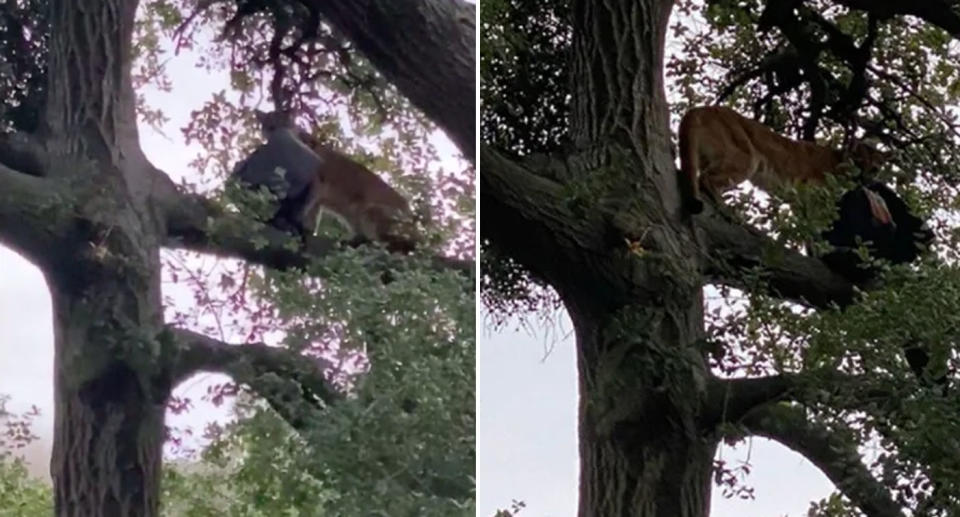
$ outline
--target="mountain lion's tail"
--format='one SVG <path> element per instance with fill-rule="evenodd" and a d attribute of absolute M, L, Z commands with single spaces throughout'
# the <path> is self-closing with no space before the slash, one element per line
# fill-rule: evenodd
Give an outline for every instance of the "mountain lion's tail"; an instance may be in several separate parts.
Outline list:
<path fill-rule="evenodd" d="M 695 122 L 696 112 L 692 111 L 684 115 L 679 125 L 679 151 L 681 167 L 680 172 L 680 193 L 683 206 L 690 214 L 699 214 L 703 209 L 703 203 L 699 197 L 699 154 L 697 150 L 696 131 L 691 127 Z"/>

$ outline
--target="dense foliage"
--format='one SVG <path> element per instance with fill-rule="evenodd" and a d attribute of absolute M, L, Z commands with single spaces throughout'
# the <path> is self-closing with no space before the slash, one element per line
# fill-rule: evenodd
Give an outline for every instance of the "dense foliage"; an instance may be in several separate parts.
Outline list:
<path fill-rule="evenodd" d="M 480 97 L 481 101 L 480 124 L 481 141 L 514 156 L 522 157 L 562 150 L 566 144 L 567 118 L 569 109 L 567 60 L 569 56 L 570 35 L 567 1 L 526 2 L 510 0 L 494 0 L 480 4 L 481 37 L 480 42 Z M 504 324 L 508 315 L 537 311 L 553 312 L 560 306 L 556 297 L 509 257 L 498 253 L 495 247 L 481 237 L 481 297 L 496 326 Z"/>

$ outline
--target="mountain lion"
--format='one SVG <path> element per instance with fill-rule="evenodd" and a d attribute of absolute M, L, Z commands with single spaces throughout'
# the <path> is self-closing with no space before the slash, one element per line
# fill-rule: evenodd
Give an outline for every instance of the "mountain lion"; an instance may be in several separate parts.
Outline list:
<path fill-rule="evenodd" d="M 782 136 L 760 123 L 746 118 L 725 106 L 694 107 L 683 116 L 679 128 L 679 150 L 681 165 L 681 194 L 685 209 L 692 214 L 699 214 L 704 207 L 700 197 L 701 186 L 715 199 L 723 192 L 747 180 L 768 193 L 788 184 L 802 183 L 822 184 L 827 174 L 837 173 L 838 166 L 849 159 L 864 172 L 872 171 L 888 158 L 887 153 L 881 152 L 861 142 L 855 142 L 844 152 L 810 142 L 798 141 Z M 882 198 L 871 191 L 867 190 L 872 212 L 879 222 L 889 223 L 891 219 Z"/>

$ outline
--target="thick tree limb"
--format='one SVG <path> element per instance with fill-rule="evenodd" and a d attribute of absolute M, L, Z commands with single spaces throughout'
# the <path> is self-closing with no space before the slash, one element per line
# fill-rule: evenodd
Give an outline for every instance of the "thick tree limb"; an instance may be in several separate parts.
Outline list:
<path fill-rule="evenodd" d="M 262 343 L 246 344 L 229 344 L 189 330 L 170 328 L 181 351 L 173 370 L 174 385 L 200 370 L 230 374 L 235 381 L 246 384 L 269 403 L 271 407 L 295 429 L 304 430 L 307 421 L 304 417 L 307 413 L 318 408 L 319 402 L 308 395 L 311 395 L 329 405 L 343 396 L 328 384 L 320 359 L 308 357 L 288 349 L 268 346 Z"/>
<path fill-rule="evenodd" d="M 612 245 L 604 239 L 608 225 L 595 207 L 584 207 L 576 213 L 565 200 L 561 185 L 513 162 L 488 146 L 481 146 L 480 198 L 483 221 L 480 234 L 534 274 L 560 290 L 574 285 L 596 294 L 601 299 L 627 294 L 623 291 L 630 288 L 629 271 L 626 267 L 614 268 L 610 257 Z M 598 272 L 603 276 L 589 277 L 589 272 Z"/>
<path fill-rule="evenodd" d="M 263 227 L 258 231 L 250 231 L 249 222 L 237 216 L 224 213 L 202 196 L 181 194 L 170 184 L 162 190 L 159 185 L 155 197 L 164 215 L 167 231 L 166 245 L 221 256 L 241 258 L 251 262 L 281 270 L 305 266 L 313 259 L 320 258 L 337 250 L 339 245 L 335 240 L 315 237 L 309 237 L 305 251 L 290 249 L 290 236 L 271 227 Z M 475 272 L 475 261 L 439 256 L 432 259 L 433 265 L 437 270 L 452 270 L 471 277 Z M 208 219 L 215 219 L 216 237 L 209 234 Z M 385 270 L 389 268 L 392 257 L 382 264 Z"/>
<path fill-rule="evenodd" d="M 788 375 L 773 375 L 764 377 L 728 379 L 714 378 L 709 379 L 705 401 L 705 410 L 703 417 L 708 427 L 724 422 L 737 422 L 745 415 L 763 405 L 773 402 L 783 400 L 794 384 Z"/>
<path fill-rule="evenodd" d="M 765 406 L 748 414 L 742 422 L 752 434 L 772 439 L 801 454 L 819 468 L 838 488 L 847 497 L 869 517 L 901 517 L 905 514 L 895 502 L 886 488 L 873 477 L 862 461 L 857 447 L 858 443 L 846 429 L 831 429 L 808 420 L 802 408 L 780 404 Z"/>
<path fill-rule="evenodd" d="M 60 184 L 50 179 L 29 175 L 0 164 L 0 243 L 10 247 L 35 262 L 42 260 L 55 248 L 59 238 L 65 234 L 71 216 L 62 209 L 67 205 L 63 199 L 68 194 L 61 189 Z"/>
<path fill-rule="evenodd" d="M 40 144 L 31 136 L 24 133 L 15 132 L 10 134 L 0 135 L 0 164 L 5 165 L 22 173 L 33 176 L 45 176 L 46 172 L 43 157 L 44 151 Z"/>
<path fill-rule="evenodd" d="M 771 239 L 755 229 L 739 225 L 708 215 L 697 216 L 697 224 L 704 229 L 706 234 L 708 254 L 712 259 L 708 265 L 708 276 L 720 283 L 737 287 L 749 287 L 744 285 L 743 271 L 759 267 L 766 279 L 772 294 L 806 305 L 822 308 L 835 304 L 845 306 L 853 301 L 855 295 L 854 286 L 832 271 L 821 261 L 784 248 Z"/>
<path fill-rule="evenodd" d="M 181 352 L 173 370 L 174 384 L 199 371 L 213 371 L 231 375 L 236 381 L 247 385 L 260 396 L 296 431 L 303 433 L 316 426 L 309 415 L 315 415 L 325 405 L 343 399 L 343 394 L 330 386 L 324 374 L 324 366 L 319 359 L 308 357 L 284 348 L 274 347 L 259 343 L 251 344 L 229 344 L 192 331 L 170 327 L 170 331 L 178 342 Z M 441 497 L 465 499 L 470 497 L 473 487 L 431 472 L 421 473 L 403 471 L 396 474 L 399 480 L 409 486 L 411 490 L 427 491 Z"/>
<path fill-rule="evenodd" d="M 248 261 L 281 270 L 306 266 L 308 261 L 306 256 L 290 248 L 288 244 L 291 237 L 270 227 L 261 228 L 259 232 L 249 229 L 249 222 L 238 216 L 224 213 L 202 196 L 196 195 L 176 195 L 178 202 L 166 203 L 165 210 L 168 239 L 165 244 L 172 247 L 220 256 L 241 258 Z M 218 220 L 216 238 L 210 234 L 208 224 L 212 220 Z M 334 249 L 332 241 L 327 249 L 317 250 L 321 255 Z"/>
<path fill-rule="evenodd" d="M 784 401 L 809 402 L 804 395 L 814 388 L 819 392 L 848 392 L 857 386 L 862 399 L 874 402 L 886 399 L 896 400 L 896 394 L 892 391 L 873 388 L 863 393 L 862 388 L 865 383 L 861 377 L 832 370 L 808 370 L 800 373 L 786 373 L 761 377 L 725 379 L 713 377 L 708 382 L 703 419 L 708 427 L 723 422 L 737 422 L 749 413 L 767 404 Z M 855 411 L 864 409 L 855 405 L 847 409 Z"/>
<path fill-rule="evenodd" d="M 481 234 L 506 250 L 510 256 L 555 287 L 570 283 L 572 278 L 579 278 L 594 291 L 611 294 L 623 289 L 624 284 L 617 284 L 613 279 L 630 279 L 629 267 L 610 258 L 610 247 L 621 244 L 609 238 L 610 226 L 598 207 L 583 207 L 576 215 L 565 201 L 559 184 L 535 174 L 506 158 L 487 146 L 482 146 L 480 179 L 481 207 L 485 224 L 481 225 Z M 852 303 L 855 293 L 853 285 L 832 272 L 821 261 L 784 248 L 757 230 L 704 214 L 694 220 L 706 233 L 707 277 L 724 284 L 745 288 L 743 271 L 758 268 L 766 278 L 773 295 L 821 308 Z M 585 279 L 585 272 L 605 270 L 610 275 L 599 279 Z M 589 267 L 570 267 L 569 260 L 559 260 L 560 256 L 590 263 Z"/>
<path fill-rule="evenodd" d="M 475 162 L 476 150 L 476 29 L 475 25 L 476 7 L 461 0 L 300 0 L 305 4 L 319 11 L 327 21 L 345 35 L 398 90 L 442 128 L 468 159 Z"/>

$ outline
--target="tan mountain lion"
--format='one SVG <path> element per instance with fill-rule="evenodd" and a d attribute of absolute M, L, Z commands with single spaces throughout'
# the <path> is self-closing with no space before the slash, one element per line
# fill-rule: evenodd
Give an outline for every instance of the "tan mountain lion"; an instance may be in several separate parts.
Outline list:
<path fill-rule="evenodd" d="M 849 159 L 864 172 L 872 171 L 888 159 L 888 155 L 861 142 L 855 142 L 844 152 L 814 143 L 794 140 L 778 134 L 761 123 L 746 118 L 729 108 L 717 106 L 691 108 L 681 120 L 679 128 L 679 150 L 681 165 L 681 196 L 686 210 L 692 214 L 700 213 L 704 207 L 699 195 L 702 186 L 716 200 L 720 200 L 720 194 L 747 180 L 768 193 L 786 185 L 805 182 L 813 184 L 823 183 L 827 174 L 837 173 L 839 165 Z M 889 223 L 891 218 L 882 198 L 866 189 L 874 217 L 880 222 Z"/>

